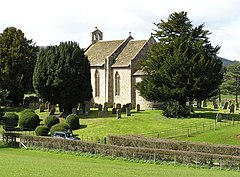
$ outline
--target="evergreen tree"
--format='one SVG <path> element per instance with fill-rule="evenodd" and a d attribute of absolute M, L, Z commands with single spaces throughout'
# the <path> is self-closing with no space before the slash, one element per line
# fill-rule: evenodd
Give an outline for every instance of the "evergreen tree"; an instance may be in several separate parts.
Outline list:
<path fill-rule="evenodd" d="M 78 103 L 85 101 L 89 101 L 92 97 L 91 77 L 90 72 L 90 66 L 89 62 L 87 58 L 84 54 L 84 50 L 80 49 L 79 45 L 75 42 L 66 42 L 61 44 L 58 46 L 50 46 L 40 51 L 34 71 L 33 80 L 33 85 L 35 90 L 39 97 L 43 98 L 48 101 L 52 104 L 60 104 L 63 108 L 65 113 L 70 113 L 72 108 Z"/>
<path fill-rule="evenodd" d="M 238 100 L 238 96 L 240 92 L 240 62 L 234 62 L 233 64 L 226 66 L 226 72 L 224 74 L 224 81 L 221 86 L 220 89 L 221 89 L 221 93 L 226 94 L 231 94 L 235 95 L 236 99 L 235 101 L 236 101 L 237 106 L 239 105 Z"/>
<path fill-rule="evenodd" d="M 8 99 L 13 101 L 14 105 L 18 106 L 22 103 L 23 99 L 25 93 L 32 89 L 32 77 L 33 71 L 37 57 L 38 47 L 33 44 L 32 40 L 28 40 L 24 35 L 24 34 L 21 30 L 14 27 L 7 27 L 0 36 L 0 84 L 3 89 L 7 89 L 9 92 Z"/>
<path fill-rule="evenodd" d="M 159 24 L 155 24 L 158 29 L 155 32 L 155 37 L 160 41 L 156 43 L 148 53 L 141 65 L 146 74 L 146 76 L 143 81 L 137 84 L 137 88 L 143 97 L 150 101 L 175 101 L 183 107 L 186 107 L 186 101 L 196 99 L 202 100 L 218 94 L 218 88 L 222 81 L 223 74 L 222 71 L 222 62 L 215 56 L 220 48 L 219 46 L 213 47 L 210 42 L 208 36 L 211 33 L 205 29 L 203 24 L 193 28 L 192 22 L 187 18 L 187 13 L 185 12 L 171 14 L 166 22 L 162 20 Z"/>

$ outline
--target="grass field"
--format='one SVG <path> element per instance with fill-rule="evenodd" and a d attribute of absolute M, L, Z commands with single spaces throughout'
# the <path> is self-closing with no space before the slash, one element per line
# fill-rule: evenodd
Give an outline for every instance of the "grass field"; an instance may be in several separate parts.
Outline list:
<path fill-rule="evenodd" d="M 51 152 L 46 152 L 34 150 L 15 149 L 9 148 L 0 148 L 0 170 L 0 176 L 5 177 L 26 177 L 30 176 L 37 177 L 71 177 L 86 177 L 110 177 L 114 176 L 119 177 L 160 177 L 158 176 L 171 177 L 175 176 L 182 177 L 199 177 L 197 176 L 206 177 L 212 176 L 221 177 L 235 177 L 239 176 L 239 172 L 235 171 L 229 171 L 213 169 L 196 169 L 192 167 L 180 166 L 151 164 L 149 163 L 137 163 L 121 160 L 115 160 L 102 157 L 89 157 L 85 155 L 78 155 L 78 156 L 71 154 Z"/>

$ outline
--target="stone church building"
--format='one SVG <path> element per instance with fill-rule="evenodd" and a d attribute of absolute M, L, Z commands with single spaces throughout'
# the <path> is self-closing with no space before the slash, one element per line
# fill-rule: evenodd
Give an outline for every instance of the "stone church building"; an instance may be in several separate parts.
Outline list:
<path fill-rule="evenodd" d="M 138 61 L 144 57 L 151 46 L 153 44 L 156 42 L 152 36 L 146 40 L 134 40 L 130 33 L 126 39 L 119 40 L 115 40 L 103 41 L 103 34 L 100 30 L 96 28 L 91 34 L 92 38 L 92 43 L 89 47 L 85 49 L 85 54 L 87 55 L 90 62 L 91 74 L 91 79 L 93 91 L 93 102 L 103 105 L 106 101 L 110 106 L 114 106 L 118 103 L 122 104 L 132 103 L 132 107 L 135 108 L 137 104 L 140 104 L 141 108 L 150 108 L 152 105 L 152 103 L 147 101 L 141 97 L 135 87 L 136 83 L 140 81 L 144 77 L 143 73 L 137 70 L 137 65 Z"/>

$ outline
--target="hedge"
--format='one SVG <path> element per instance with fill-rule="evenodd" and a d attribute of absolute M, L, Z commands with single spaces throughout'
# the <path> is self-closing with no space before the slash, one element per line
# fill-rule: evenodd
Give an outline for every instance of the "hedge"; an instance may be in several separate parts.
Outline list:
<path fill-rule="evenodd" d="M 152 138 L 147 138 L 139 136 L 115 136 L 112 135 L 108 136 L 108 143 L 114 145 L 120 146 L 137 147 L 149 148 L 164 149 L 176 150 L 185 151 L 200 152 L 205 153 L 216 154 L 227 155 L 240 156 L 240 147 L 238 146 L 223 145 L 217 144 L 212 144 L 196 142 L 189 142 L 173 140 L 168 139 Z"/>
<path fill-rule="evenodd" d="M 37 147 L 43 149 L 52 149 L 73 151 L 82 152 L 87 152 L 93 154 L 100 154 L 115 157 L 121 157 L 131 159 L 136 159 L 147 160 L 155 162 L 160 162 L 164 161 L 177 163 L 190 164 L 198 166 L 203 165 L 207 165 L 211 167 L 213 166 L 217 166 L 221 168 L 227 167 L 225 168 L 239 169 L 240 160 L 240 156 L 235 156 L 215 154 L 203 153 L 199 152 L 183 151 L 178 150 L 158 149 L 151 148 L 131 147 L 127 147 L 105 144 L 94 143 L 83 141 L 76 141 L 56 138 L 44 137 L 38 137 L 22 135 L 19 140 L 28 147 Z"/>

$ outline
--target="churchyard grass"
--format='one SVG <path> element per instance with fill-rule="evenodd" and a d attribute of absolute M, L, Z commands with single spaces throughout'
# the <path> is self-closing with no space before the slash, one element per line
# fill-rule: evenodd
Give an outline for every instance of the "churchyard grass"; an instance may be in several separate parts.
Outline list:
<path fill-rule="evenodd" d="M 158 176 L 170 177 L 175 176 L 184 177 L 189 176 L 193 177 L 196 176 L 207 177 L 212 176 L 223 177 L 227 176 L 236 177 L 240 175 L 238 171 L 211 169 L 202 169 L 204 168 L 196 169 L 193 167 L 182 166 L 178 165 L 175 166 L 166 164 L 153 164 L 141 162 L 140 163 L 136 163 L 122 159 L 112 159 L 107 157 L 97 156 L 93 156 L 85 155 L 81 154 L 77 155 L 60 152 L 47 152 L 35 150 L 14 149 L 10 148 L 0 148 L 0 155 L 1 159 L 0 163 L 1 171 L 0 176 L 9 177 L 17 176 L 20 177 L 32 176 L 37 177 L 47 176 L 52 177 L 75 177 L 82 176 L 80 177 L 88 176 L 94 177 L 119 176 L 117 177 L 126 176 L 130 177 L 132 176 L 136 176 L 140 177 L 151 176 L 151 177 Z"/>

